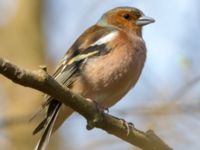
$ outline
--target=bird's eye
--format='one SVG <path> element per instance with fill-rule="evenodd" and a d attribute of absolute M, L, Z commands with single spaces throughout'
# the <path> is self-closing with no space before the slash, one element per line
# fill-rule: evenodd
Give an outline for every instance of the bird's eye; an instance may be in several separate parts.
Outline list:
<path fill-rule="evenodd" d="M 130 15 L 128 14 L 124 14 L 123 17 L 124 18 L 127 20 L 130 20 Z"/>

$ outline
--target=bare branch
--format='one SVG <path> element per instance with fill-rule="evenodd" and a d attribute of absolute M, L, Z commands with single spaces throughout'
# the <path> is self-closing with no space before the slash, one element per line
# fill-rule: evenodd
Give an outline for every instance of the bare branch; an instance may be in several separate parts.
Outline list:
<path fill-rule="evenodd" d="M 0 128 L 5 128 L 9 126 L 21 124 L 27 123 L 27 120 L 28 116 L 26 115 L 24 116 L 19 116 L 7 118 L 0 118 Z"/>
<path fill-rule="evenodd" d="M 174 101 L 180 101 L 183 96 L 187 94 L 190 90 L 191 89 L 200 82 L 200 75 L 196 76 L 196 77 L 192 79 L 188 82 L 182 87 L 178 90 L 172 98 Z"/>
<path fill-rule="evenodd" d="M 166 144 L 151 130 L 144 132 L 140 131 L 134 127 L 130 127 L 130 129 L 127 129 L 127 125 L 126 127 L 123 120 L 105 113 L 99 110 L 96 104 L 92 101 L 86 99 L 79 95 L 78 95 L 63 87 L 58 83 L 49 75 L 47 73 L 44 68 L 37 71 L 28 71 L 20 68 L 6 60 L 0 57 L 0 73 L 14 82 L 24 86 L 32 88 L 40 91 L 50 95 L 76 111 L 86 118 L 88 122 L 90 128 L 96 127 L 102 129 L 111 134 L 116 136 L 133 145 L 139 147 L 144 150 L 171 150 L 171 148 Z M 131 130 L 128 135 L 126 130 Z"/>

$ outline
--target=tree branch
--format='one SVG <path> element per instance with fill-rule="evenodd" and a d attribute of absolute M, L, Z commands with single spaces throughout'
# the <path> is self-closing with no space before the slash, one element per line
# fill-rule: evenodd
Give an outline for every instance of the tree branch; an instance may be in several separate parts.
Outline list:
<path fill-rule="evenodd" d="M 146 132 L 141 131 L 132 126 L 127 127 L 122 119 L 118 119 L 118 118 L 105 113 L 98 109 L 97 104 L 90 100 L 86 99 L 81 96 L 76 94 L 62 86 L 54 80 L 51 76 L 47 74 L 46 70 L 44 68 L 36 71 L 28 71 L 20 68 L 6 60 L 0 57 L 0 73 L 14 82 L 21 85 L 35 89 L 50 95 L 66 105 L 70 107 L 79 113 L 86 118 L 88 122 L 88 126 L 90 129 L 94 127 L 100 128 L 111 134 L 116 136 L 133 145 L 139 147 L 144 150 L 173 150 L 169 146 L 162 141 L 151 129 Z M 130 130 L 128 134 L 127 133 L 128 130 Z"/>

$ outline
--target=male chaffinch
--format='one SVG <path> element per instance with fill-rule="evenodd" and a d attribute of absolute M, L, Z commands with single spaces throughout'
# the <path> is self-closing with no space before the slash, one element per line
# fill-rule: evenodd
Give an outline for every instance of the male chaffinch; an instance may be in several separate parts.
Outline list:
<path fill-rule="evenodd" d="M 79 37 L 68 51 L 60 62 L 53 76 L 57 82 L 70 88 L 72 91 L 97 102 L 101 107 L 108 108 L 112 106 L 116 103 L 134 86 L 138 79 L 143 68 L 146 56 L 146 48 L 145 43 L 142 37 L 142 28 L 143 26 L 154 22 L 154 19 L 145 16 L 143 12 L 136 8 L 130 7 L 118 7 L 106 12 L 97 23 L 88 29 Z M 52 130 L 56 129 L 73 113 L 72 109 L 62 104 L 52 97 L 46 96 L 46 102 L 43 106 L 43 108 L 48 107 L 47 116 L 38 126 L 34 131 L 33 134 L 35 134 L 41 130 L 44 129 L 43 135 L 36 147 L 37 150 L 45 149 L 50 137 Z"/>

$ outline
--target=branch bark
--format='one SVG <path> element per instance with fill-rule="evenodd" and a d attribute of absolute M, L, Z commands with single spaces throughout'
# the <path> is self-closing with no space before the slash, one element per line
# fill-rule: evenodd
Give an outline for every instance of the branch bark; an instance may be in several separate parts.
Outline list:
<path fill-rule="evenodd" d="M 92 129 L 94 127 L 99 128 L 109 133 L 122 139 L 127 142 L 140 148 L 144 150 L 173 150 L 169 146 L 162 141 L 151 129 L 145 132 L 139 130 L 129 124 L 125 126 L 125 122 L 118 118 L 111 115 L 105 113 L 98 109 L 97 104 L 90 100 L 86 99 L 81 96 L 74 93 L 68 89 L 67 89 L 55 81 L 51 76 L 47 74 L 46 70 L 42 68 L 36 71 L 31 71 L 25 70 L 11 63 L 7 60 L 0 58 L 0 73 L 6 77 L 14 82 L 23 86 L 32 88 L 40 91 L 50 95 L 60 101 L 64 104 L 70 107 L 85 117 L 88 122 L 88 129 Z"/>

